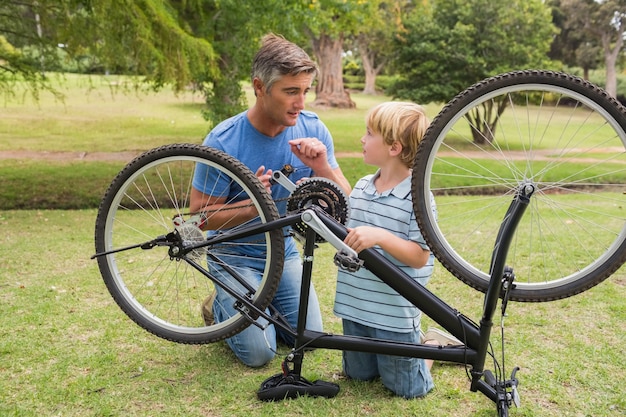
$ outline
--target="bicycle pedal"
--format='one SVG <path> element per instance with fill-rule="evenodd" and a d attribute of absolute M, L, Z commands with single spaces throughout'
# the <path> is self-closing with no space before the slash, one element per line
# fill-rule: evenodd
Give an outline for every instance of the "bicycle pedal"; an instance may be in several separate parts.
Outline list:
<path fill-rule="evenodd" d="M 351 272 L 355 272 L 359 270 L 363 265 L 364 261 L 358 258 L 355 258 L 348 254 L 342 251 L 338 251 L 335 255 L 333 260 L 335 265 L 339 267 L 340 269 L 345 270 Z"/>

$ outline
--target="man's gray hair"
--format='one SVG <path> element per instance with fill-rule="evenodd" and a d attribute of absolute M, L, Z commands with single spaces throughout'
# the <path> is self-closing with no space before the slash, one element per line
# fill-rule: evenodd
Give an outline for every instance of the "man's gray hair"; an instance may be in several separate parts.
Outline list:
<path fill-rule="evenodd" d="M 280 36 L 273 34 L 268 34 L 262 38 L 262 44 L 253 61 L 251 79 L 257 78 L 261 80 L 269 92 L 274 83 L 286 75 L 296 75 L 303 73 L 312 74 L 314 79 L 318 72 L 317 65 L 302 48 Z"/>

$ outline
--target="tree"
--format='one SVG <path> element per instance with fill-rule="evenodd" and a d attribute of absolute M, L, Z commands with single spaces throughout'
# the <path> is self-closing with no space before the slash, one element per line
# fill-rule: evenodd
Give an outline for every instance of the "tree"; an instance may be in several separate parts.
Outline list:
<path fill-rule="evenodd" d="M 9 0 L 0 5 L 0 91 L 11 92 L 12 86 L 8 80 L 25 79 L 35 92 L 47 86 L 44 71 L 58 69 L 63 59 L 90 64 L 84 71 L 102 71 L 141 76 L 139 80 L 157 89 L 167 84 L 179 90 L 192 86 L 204 92 L 207 105 L 203 116 L 213 124 L 243 110 L 247 105 L 240 81 L 249 79 L 251 62 L 263 35 L 272 30 L 300 44 L 306 44 L 308 39 L 299 32 L 302 15 L 293 10 L 303 0 L 257 0 L 253 2 L 229 0 Z M 38 21 L 42 34 L 37 34 Z"/>
<path fill-rule="evenodd" d="M 205 73 L 203 77 L 196 80 L 197 84 L 203 91 L 207 105 L 204 115 L 211 123 L 216 123 L 241 111 L 246 107 L 245 93 L 240 82 L 250 80 L 250 73 L 253 57 L 260 46 L 260 40 L 266 33 L 273 31 L 299 44 L 307 43 L 308 39 L 297 32 L 299 13 L 291 9 L 300 0 L 260 0 L 245 2 L 238 0 L 196 0 L 194 5 L 180 14 L 181 20 L 195 36 L 207 40 L 213 47 L 217 56 L 217 70 L 211 73 Z"/>
<path fill-rule="evenodd" d="M 583 68 L 583 78 L 589 79 L 589 71 L 596 68 L 601 60 L 601 48 L 598 42 L 587 34 L 584 29 L 585 23 L 588 18 L 589 8 L 591 4 L 595 0 L 578 0 L 574 1 L 566 0 L 552 0 L 547 3 L 552 9 L 553 22 L 559 31 L 553 40 L 549 54 L 550 59 L 559 60 L 570 66 L 577 66 Z"/>
<path fill-rule="evenodd" d="M 390 60 L 392 56 L 389 46 L 393 41 L 394 35 L 403 29 L 402 25 L 401 16 L 416 7 L 413 1 L 399 0 L 380 0 L 367 2 L 366 21 L 357 29 L 354 42 L 362 61 L 365 78 L 364 94 L 376 94 L 376 78 Z"/>
<path fill-rule="evenodd" d="M 490 76 L 511 70 L 542 67 L 548 65 L 547 55 L 555 30 L 549 8 L 540 0 L 511 0 L 505 3 L 488 0 L 435 0 L 430 6 L 411 14 L 405 22 L 406 31 L 397 37 L 394 48 L 397 58 L 394 64 L 402 78 L 390 88 L 390 92 L 393 96 L 424 103 L 447 101 L 470 85 Z M 482 126 L 487 122 L 483 132 L 475 132 L 474 138 L 477 143 L 493 139 L 489 132 L 494 132 L 498 117 L 505 109 L 506 103 L 502 102 L 493 108 L 485 108 L 474 114 L 475 119 L 484 119 Z"/>
<path fill-rule="evenodd" d="M 335 0 L 308 0 L 303 2 L 302 14 L 304 25 L 304 31 L 310 39 L 316 59 L 320 68 L 320 73 L 316 86 L 316 98 L 312 104 L 315 107 L 355 108 L 356 104 L 351 99 L 349 93 L 344 89 L 342 60 L 344 37 L 353 33 L 362 14 L 366 1 L 362 0 L 353 1 Z"/>
<path fill-rule="evenodd" d="M 6 0 L 0 7 L 0 34 L 4 39 L 0 47 L 0 91 L 10 94 L 16 81 L 25 80 L 35 95 L 43 88 L 51 89 L 44 72 L 60 65 L 62 60 L 89 56 L 103 68 L 120 73 L 141 75 L 145 81 L 158 88 L 167 83 L 172 84 L 177 91 L 185 88 L 191 81 L 217 69 L 217 60 L 211 44 L 203 39 L 195 37 L 179 24 L 177 8 L 165 0 Z M 177 4 L 182 11 L 192 2 Z"/>
<path fill-rule="evenodd" d="M 588 78 L 589 69 L 595 68 L 603 56 L 606 70 L 606 77 L 605 88 L 609 94 L 616 97 L 616 72 L 617 62 L 623 49 L 624 35 L 626 31 L 626 1 L 620 0 L 555 0 L 550 3 L 553 8 L 554 22 L 559 27 L 560 31 L 553 44 L 551 56 L 563 60 L 566 64 L 582 66 L 584 73 L 584 77 Z"/>
<path fill-rule="evenodd" d="M 606 70 L 606 80 L 605 89 L 611 96 L 616 97 L 617 93 L 617 83 L 616 68 L 618 59 L 622 51 L 626 29 L 626 1 L 622 0 L 599 0 L 592 5 L 588 23 L 585 27 L 585 29 L 599 39 L 603 50 Z"/>

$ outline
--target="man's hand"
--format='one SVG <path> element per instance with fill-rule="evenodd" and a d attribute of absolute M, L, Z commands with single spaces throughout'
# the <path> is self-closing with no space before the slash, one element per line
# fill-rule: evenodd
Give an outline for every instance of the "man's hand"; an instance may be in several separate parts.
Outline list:
<path fill-rule="evenodd" d="M 257 170 L 255 174 L 261 182 L 269 194 L 271 194 L 271 184 L 270 180 L 272 177 L 272 171 L 271 169 L 266 171 L 265 173 L 265 168 L 262 164 Z"/>
<path fill-rule="evenodd" d="M 316 173 L 325 169 L 328 169 L 327 152 L 326 146 L 316 138 L 300 138 L 289 141 L 290 146 L 292 151 L 304 164 L 312 169 Z"/>
<path fill-rule="evenodd" d="M 315 176 L 326 178 L 333 181 L 339 185 L 346 194 L 350 194 L 351 190 L 351 186 L 339 167 L 332 169 L 328 161 L 327 148 L 321 141 L 316 138 L 300 138 L 289 141 L 291 147 L 291 151 L 307 166 L 313 170 Z"/>

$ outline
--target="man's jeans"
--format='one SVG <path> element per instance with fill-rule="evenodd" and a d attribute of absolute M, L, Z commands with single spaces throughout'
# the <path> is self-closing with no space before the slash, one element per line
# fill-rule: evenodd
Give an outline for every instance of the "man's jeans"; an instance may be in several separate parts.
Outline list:
<path fill-rule="evenodd" d="M 234 336 L 226 340 L 231 349 L 242 362 L 251 367 L 261 367 L 274 358 L 277 347 L 277 336 L 289 346 L 294 344 L 294 338 L 280 329 L 268 323 L 266 319 L 260 318 L 256 321 L 263 326 L 264 330 L 253 324 Z M 282 276 L 277 291 L 271 304 L 283 315 L 292 327 L 296 330 L 299 305 L 302 274 L 302 265 L 299 253 L 296 252 L 285 258 Z M 226 320 L 237 312 L 233 307 L 235 299 L 217 286 L 217 296 L 212 308 L 216 323 Z M 249 282 L 257 286 L 261 279 L 262 265 L 253 259 L 238 257 L 236 266 L 229 264 Z M 315 290 L 311 284 L 308 304 L 306 328 L 310 330 L 321 331 L 323 327 L 319 303 Z M 225 276 L 226 272 L 219 272 L 221 268 L 210 262 L 208 269 L 218 277 Z"/>

